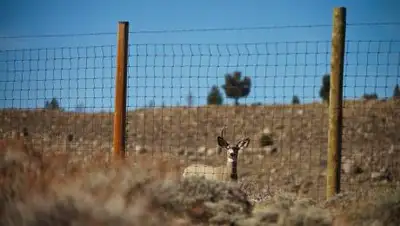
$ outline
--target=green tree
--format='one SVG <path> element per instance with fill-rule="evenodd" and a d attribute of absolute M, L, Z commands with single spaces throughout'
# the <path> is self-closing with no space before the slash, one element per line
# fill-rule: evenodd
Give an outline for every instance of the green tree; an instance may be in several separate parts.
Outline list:
<path fill-rule="evenodd" d="M 396 84 L 395 88 L 394 86 L 393 95 L 393 99 L 400 99 L 400 89 L 398 84 Z"/>
<path fill-rule="evenodd" d="M 300 100 L 298 96 L 296 95 L 295 94 L 292 98 L 292 104 L 300 104 Z"/>
<path fill-rule="evenodd" d="M 222 95 L 218 87 L 219 86 L 213 85 L 207 97 L 207 104 L 210 105 L 222 105 L 223 101 Z"/>
<path fill-rule="evenodd" d="M 325 74 L 322 78 L 322 85 L 319 91 L 319 95 L 322 100 L 328 103 L 329 103 L 330 83 L 330 76 L 329 74 Z"/>
<path fill-rule="evenodd" d="M 45 101 L 45 109 L 56 110 L 61 110 L 58 100 L 56 98 L 52 98 L 52 100 L 50 101 Z"/>
<path fill-rule="evenodd" d="M 251 87 L 251 81 L 250 77 L 246 76 L 242 79 L 241 80 L 242 74 L 242 73 L 238 71 L 236 71 L 231 74 L 226 74 L 225 77 L 225 84 L 221 86 L 224 90 L 227 97 L 235 100 L 235 106 L 239 105 L 239 98 L 247 97 L 249 95 Z"/>

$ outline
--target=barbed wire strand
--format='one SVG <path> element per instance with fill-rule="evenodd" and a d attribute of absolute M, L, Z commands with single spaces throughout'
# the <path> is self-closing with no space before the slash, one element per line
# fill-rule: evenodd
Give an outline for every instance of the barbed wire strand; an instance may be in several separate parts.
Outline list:
<path fill-rule="evenodd" d="M 319 24 L 315 25 L 297 25 L 275 26 L 258 26 L 254 27 L 220 28 L 210 28 L 188 29 L 182 29 L 160 30 L 143 30 L 128 32 L 131 34 L 146 34 L 169 33 L 177 33 L 200 32 L 204 32 L 227 31 L 234 31 L 257 30 L 285 29 L 306 28 L 314 28 L 331 27 L 331 24 Z M 77 33 L 55 34 L 31 35 L 0 36 L 0 39 L 14 39 L 37 38 L 51 38 L 74 37 L 90 36 L 109 35 L 116 35 L 116 32 L 93 32 L 91 33 Z M 370 23 L 348 23 L 345 25 L 350 26 L 400 26 L 400 22 L 374 22 Z"/>

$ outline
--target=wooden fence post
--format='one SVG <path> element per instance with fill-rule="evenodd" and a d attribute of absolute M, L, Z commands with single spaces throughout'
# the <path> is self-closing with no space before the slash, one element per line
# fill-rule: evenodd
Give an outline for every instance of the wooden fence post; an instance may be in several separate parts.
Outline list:
<path fill-rule="evenodd" d="M 342 145 L 342 106 L 343 84 L 344 57 L 345 49 L 346 10 L 346 8 L 341 7 L 333 9 L 333 28 L 332 33 L 331 56 L 331 68 L 330 85 L 329 108 L 329 120 L 328 143 L 327 178 L 326 198 L 328 199 L 340 192 L 340 188 Z"/>
<path fill-rule="evenodd" d="M 115 102 L 114 119 L 113 144 L 114 152 L 114 157 L 118 157 L 125 158 L 125 144 L 126 110 L 127 86 L 127 76 L 128 54 L 129 22 L 119 22 L 118 27 L 118 35 L 117 52 L 116 67 L 115 90 Z"/>

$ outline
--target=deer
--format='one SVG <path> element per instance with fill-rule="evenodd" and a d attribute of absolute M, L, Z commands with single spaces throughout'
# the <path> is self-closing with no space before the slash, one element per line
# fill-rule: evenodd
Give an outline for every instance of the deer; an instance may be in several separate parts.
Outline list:
<path fill-rule="evenodd" d="M 183 172 L 183 178 L 187 178 L 193 176 L 202 177 L 209 180 L 226 181 L 236 182 L 238 179 L 237 164 L 239 151 L 243 150 L 248 146 L 250 142 L 250 138 L 245 138 L 241 139 L 234 145 L 232 145 L 225 140 L 224 136 L 224 132 L 227 127 L 223 127 L 220 134 L 217 139 L 218 146 L 227 151 L 227 158 L 226 165 L 219 166 L 215 167 L 207 165 L 201 164 L 193 164 L 185 168 Z"/>

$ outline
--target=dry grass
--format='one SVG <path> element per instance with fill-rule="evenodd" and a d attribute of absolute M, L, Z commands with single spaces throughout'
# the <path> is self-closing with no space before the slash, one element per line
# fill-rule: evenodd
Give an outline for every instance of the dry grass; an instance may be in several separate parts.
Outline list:
<path fill-rule="evenodd" d="M 248 225 L 332 225 L 334 217 L 328 209 L 319 207 L 315 201 L 284 192 L 275 194 L 269 199 L 253 205 L 240 184 L 228 184 L 196 178 L 183 179 L 179 177 L 181 170 L 179 162 L 167 161 L 163 158 L 156 159 L 142 155 L 139 162 L 128 157 L 124 162 L 110 160 L 109 156 L 100 154 L 86 161 L 72 155 L 44 155 L 34 150 L 24 138 L 3 140 L 1 150 L 0 225 L 90 225 L 94 226 L 107 225 Z M 362 223 L 380 222 L 384 225 L 389 225 L 389 221 L 398 224 L 398 199 L 381 199 L 376 207 L 367 206 L 357 210 L 356 218 L 346 218 L 346 225 L 367 225 Z M 346 209 L 353 209 L 349 205 Z"/>
<path fill-rule="evenodd" d="M 383 193 L 378 194 L 374 199 L 368 200 L 364 202 L 359 204 L 354 208 L 345 214 L 349 222 L 355 225 L 384 225 L 391 226 L 400 225 L 400 189 L 398 188 L 395 190 L 390 190 Z"/>

